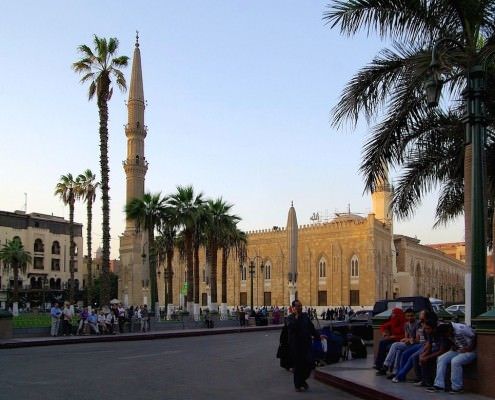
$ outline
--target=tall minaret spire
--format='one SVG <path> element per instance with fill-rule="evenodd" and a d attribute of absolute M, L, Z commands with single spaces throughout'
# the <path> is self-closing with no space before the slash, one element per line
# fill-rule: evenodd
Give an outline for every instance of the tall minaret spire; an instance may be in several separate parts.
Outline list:
<path fill-rule="evenodd" d="M 290 304 L 295 299 L 297 287 L 297 259 L 298 237 L 298 227 L 296 214 L 295 209 L 291 201 L 291 206 L 289 210 L 286 229 L 287 233 L 288 247 L 288 284 L 290 300 Z"/>
<path fill-rule="evenodd" d="M 145 102 L 144 97 L 140 50 L 139 45 L 139 34 L 136 30 L 136 42 L 133 56 L 131 77 L 127 107 L 128 109 L 128 122 L 125 128 L 125 132 L 127 139 L 127 158 L 123 163 L 126 176 L 126 204 L 134 198 L 141 198 L 144 194 L 144 188 L 145 176 L 148 168 L 148 164 L 145 158 L 144 147 L 144 140 L 147 134 L 147 128 L 144 123 Z M 126 231 L 134 231 L 136 227 L 134 220 L 126 220 Z"/>

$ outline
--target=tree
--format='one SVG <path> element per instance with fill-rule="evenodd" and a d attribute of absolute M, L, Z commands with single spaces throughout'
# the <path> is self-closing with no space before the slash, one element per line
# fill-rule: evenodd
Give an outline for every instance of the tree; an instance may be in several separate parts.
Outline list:
<path fill-rule="evenodd" d="M 125 56 L 114 57 L 117 51 L 119 43 L 116 38 L 105 39 L 94 35 L 94 52 L 86 45 L 79 45 L 78 50 L 83 58 L 73 63 L 73 68 L 76 73 L 82 74 L 81 83 L 90 82 L 88 96 L 90 101 L 96 95 L 99 114 L 100 159 L 103 220 L 102 225 L 102 239 L 103 243 L 102 258 L 102 282 L 100 304 L 108 304 L 110 300 L 109 286 L 110 240 L 110 208 L 109 185 L 108 138 L 108 103 L 113 92 L 111 86 L 113 77 L 120 91 L 126 91 L 126 83 L 125 78 L 120 68 L 127 66 L 129 58 Z"/>
<path fill-rule="evenodd" d="M 91 287 L 93 283 L 92 270 L 92 207 L 96 197 L 97 188 L 100 186 L 100 182 L 96 182 L 96 176 L 89 168 L 76 178 L 77 188 L 78 195 L 86 202 L 87 206 L 87 270 L 88 274 L 86 286 L 87 286 L 87 304 L 89 305 L 92 303 L 91 298 Z"/>
<path fill-rule="evenodd" d="M 466 145 L 461 141 L 456 141 L 457 145 L 441 163 L 435 163 L 429 152 L 426 164 L 421 162 L 424 149 L 433 150 L 451 146 L 452 137 L 434 136 L 446 129 L 441 119 L 449 119 L 454 115 L 460 116 L 458 102 L 466 83 L 467 73 L 473 65 L 481 64 L 488 67 L 485 103 L 489 126 L 493 129 L 493 118 L 495 107 L 495 93 L 492 57 L 495 51 L 495 1 L 449 1 L 445 0 L 413 1 L 340 0 L 333 3 L 323 18 L 333 27 L 339 27 L 342 33 L 350 36 L 362 29 L 368 32 L 377 31 L 380 37 L 393 43 L 393 47 L 383 50 L 371 63 L 356 74 L 347 85 L 339 102 L 334 108 L 333 124 L 337 127 L 347 120 L 355 123 L 361 115 L 370 121 L 384 115 L 373 128 L 371 137 L 365 145 L 361 171 L 365 177 L 367 190 L 373 191 L 391 167 L 398 170 L 406 165 L 406 174 L 399 180 L 392 206 L 401 218 L 411 215 L 423 196 L 434 188 L 440 186 L 440 200 L 437 206 L 437 223 L 446 221 L 465 209 L 466 264 L 470 267 L 471 190 L 471 147 L 469 134 Z M 431 73 L 432 47 L 436 44 L 440 67 L 451 101 L 444 104 L 448 110 L 428 109 L 423 89 L 427 74 Z M 493 147 L 493 133 L 489 131 L 487 141 L 488 148 Z M 455 123 L 457 135 L 463 135 L 460 123 Z M 458 161 L 449 166 L 445 164 L 454 159 Z M 464 195 L 464 208 L 460 200 Z M 493 190 L 488 196 L 494 199 Z M 493 174 L 490 179 L 493 188 Z M 412 201 L 407 204 L 408 196 Z"/>
<path fill-rule="evenodd" d="M 222 290 L 221 301 L 223 304 L 227 304 L 227 265 L 228 259 L 233 248 L 235 250 L 237 258 L 240 258 L 242 251 L 247 244 L 247 237 L 246 233 L 238 229 L 237 224 L 238 221 L 231 221 L 234 223 L 225 231 L 221 240 L 222 256 L 222 276 L 221 274 Z"/>
<path fill-rule="evenodd" d="M 74 257 L 75 253 L 74 230 L 74 208 L 75 202 L 78 197 L 77 183 L 70 172 L 66 175 L 62 175 L 59 182 L 56 186 L 54 194 L 60 198 L 64 204 L 69 206 L 69 240 L 70 244 L 69 259 L 69 270 L 70 274 L 69 289 L 69 301 L 74 303 L 74 286 L 75 282 L 74 277 Z"/>
<path fill-rule="evenodd" d="M 174 225 L 180 228 L 184 237 L 184 249 L 186 258 L 187 278 L 187 300 L 190 309 L 192 307 L 193 297 L 193 242 L 195 229 L 198 216 L 198 210 L 204 202 L 202 192 L 196 195 L 192 186 L 177 186 L 177 192 L 169 196 L 168 205 L 170 206 L 174 221 Z"/>
<path fill-rule="evenodd" d="M 25 250 L 20 238 L 15 238 L 12 240 L 7 240 L 0 251 L 0 259 L 6 268 L 12 268 L 14 277 L 13 295 L 12 299 L 14 304 L 19 301 L 19 284 L 18 280 L 19 274 L 19 269 L 25 271 L 28 263 L 30 264 L 32 260 L 30 253 Z"/>
<path fill-rule="evenodd" d="M 222 240 L 227 236 L 229 231 L 234 229 L 236 222 L 240 220 L 240 218 L 234 215 L 228 214 L 233 205 L 226 203 L 222 198 L 218 198 L 215 200 L 208 200 L 207 205 L 209 220 L 207 231 L 207 244 L 209 248 L 209 254 L 211 258 L 210 286 L 211 294 L 211 301 L 215 308 L 217 302 L 217 274 L 218 252 L 222 244 Z"/>
<path fill-rule="evenodd" d="M 161 197 L 161 193 L 153 194 L 145 193 L 142 198 L 133 198 L 125 207 L 126 218 L 136 220 L 138 229 L 142 227 L 146 230 L 148 237 L 149 261 L 149 273 L 151 292 L 151 303 L 153 307 L 158 300 L 158 296 L 156 276 L 156 250 L 154 242 L 154 234 L 155 230 L 159 225 L 165 212 L 167 198 Z"/>

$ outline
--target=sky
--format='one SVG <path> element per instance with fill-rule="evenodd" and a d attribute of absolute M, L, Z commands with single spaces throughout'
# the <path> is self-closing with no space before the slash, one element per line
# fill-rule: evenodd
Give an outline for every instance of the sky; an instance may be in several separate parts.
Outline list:
<path fill-rule="evenodd" d="M 76 49 L 81 44 L 92 45 L 93 35 L 119 38 L 119 54 L 132 57 L 136 33 L 139 29 L 146 109 L 145 122 L 148 128 L 144 154 L 150 163 L 144 190 L 165 195 L 174 192 L 177 185 L 192 185 L 210 198 L 221 197 L 234 205 L 233 212 L 242 218 L 240 228 L 248 231 L 286 225 L 288 210 L 293 200 L 299 224 L 308 224 L 313 213 L 331 217 L 332 213 L 348 211 L 366 214 L 371 211 L 371 195 L 363 192 L 364 180 L 359 171 L 362 147 L 370 129 L 365 122 L 338 131 L 330 125 L 331 112 L 348 80 L 386 45 L 373 36 L 358 35 L 348 39 L 324 23 L 322 16 L 330 1 L 248 1 L 232 0 L 119 2 L 98 0 L 41 2 L 20 0 L 0 4 L 0 136 L 0 182 L 1 186 L 0 209 L 6 211 L 23 210 L 68 217 L 68 209 L 52 192 L 61 175 L 69 173 L 76 175 L 89 168 L 99 176 L 99 158 L 98 113 L 95 101 L 87 101 L 87 85 L 82 85 L 70 65 L 80 57 Z M 118 258 L 119 236 L 124 231 L 125 177 L 121 162 L 126 158 L 126 139 L 123 125 L 127 122 L 126 95 L 115 88 L 109 107 L 109 143 L 112 257 Z M 461 218 L 440 229 L 432 229 L 437 195 L 433 192 L 410 220 L 394 222 L 395 233 L 417 237 L 424 243 L 464 241 L 463 222 Z M 98 198 L 94 208 L 93 250 L 101 243 L 101 203 Z M 85 204 L 78 203 L 75 212 L 75 221 L 86 224 Z M 130 80 L 131 62 L 124 75 Z"/>

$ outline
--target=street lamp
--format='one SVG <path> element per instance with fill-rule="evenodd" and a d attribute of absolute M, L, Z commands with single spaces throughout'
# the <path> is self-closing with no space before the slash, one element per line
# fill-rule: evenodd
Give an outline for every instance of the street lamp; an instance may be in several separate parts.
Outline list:
<path fill-rule="evenodd" d="M 244 256 L 241 260 L 240 267 L 242 271 L 243 265 L 244 267 L 243 263 L 245 260 L 249 261 L 249 265 L 250 283 L 250 305 L 251 313 L 253 310 L 253 278 L 255 273 L 256 267 L 258 264 L 258 259 L 261 263 L 260 268 L 262 272 L 264 268 L 263 260 L 261 256 L 257 255 L 253 257 Z M 257 288 L 258 290 L 258 286 L 257 284 Z"/>
<path fill-rule="evenodd" d="M 485 72 L 482 65 L 478 64 L 469 67 L 466 73 L 466 87 L 462 92 L 465 108 L 465 114 L 463 118 L 466 136 L 466 144 L 472 143 L 472 164 L 471 177 L 472 181 L 471 206 L 471 316 L 474 317 L 486 312 L 486 251 L 485 228 L 485 204 L 483 170 L 483 162 L 486 120 L 484 110 L 483 98 L 485 89 Z M 428 81 L 426 82 L 425 87 L 427 94 L 428 105 L 434 107 L 438 104 L 443 82 L 440 76 L 440 64 L 437 58 L 437 48 L 440 43 L 448 41 L 463 49 L 463 45 L 454 39 L 444 38 L 436 41 L 433 47 Z"/>

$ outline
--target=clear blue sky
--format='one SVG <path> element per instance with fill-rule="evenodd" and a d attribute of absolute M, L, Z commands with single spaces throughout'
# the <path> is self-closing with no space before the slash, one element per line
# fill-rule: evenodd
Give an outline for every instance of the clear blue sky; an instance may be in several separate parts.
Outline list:
<path fill-rule="evenodd" d="M 329 124 L 331 108 L 336 102 L 345 83 L 383 47 L 375 38 L 357 37 L 348 39 L 323 24 L 322 17 L 328 1 L 150 1 L 144 2 L 88 0 L 84 2 L 53 1 L 49 2 L 29 1 L 1 2 L 0 11 L 0 66 L 1 185 L 0 210 L 24 209 L 24 193 L 28 193 L 27 211 L 47 213 L 68 217 L 68 211 L 52 193 L 61 174 L 78 174 L 88 167 L 99 175 L 98 118 L 96 103 L 87 101 L 87 89 L 71 69 L 71 63 L 80 57 L 75 48 L 81 44 L 92 44 L 92 34 L 120 39 L 120 54 L 132 56 L 136 28 L 140 33 L 145 96 L 148 102 L 145 119 L 149 132 L 146 142 L 146 156 L 150 164 L 146 181 L 146 190 L 171 194 L 178 184 L 190 184 L 210 197 L 222 196 L 235 205 L 234 212 L 243 218 L 241 227 L 246 230 L 285 226 L 290 202 L 294 201 L 300 225 L 308 223 L 312 212 L 346 211 L 349 203 L 353 212 L 369 213 L 371 207 L 370 194 L 363 194 L 363 180 L 358 171 L 362 147 L 369 129 L 363 123 L 354 131 L 335 131 Z M 126 140 L 123 127 L 127 119 L 125 104 L 126 96 L 115 90 L 110 106 L 110 164 L 112 257 L 118 257 L 118 237 L 124 230 L 125 178 L 121 161 L 126 158 Z M 444 229 L 433 230 L 435 195 L 428 198 L 412 220 L 395 223 L 395 232 L 418 237 L 425 243 L 463 240 L 463 221 L 459 219 Z M 101 202 L 96 204 L 93 236 L 96 246 L 101 242 Z M 76 209 L 76 220 L 85 224 L 85 209 L 81 204 Z M 125 72 L 129 78 L 130 66 Z"/>

